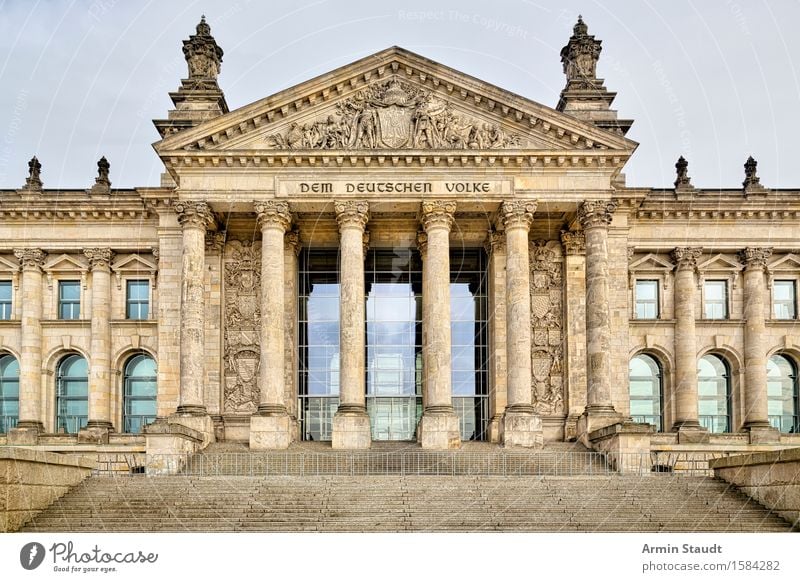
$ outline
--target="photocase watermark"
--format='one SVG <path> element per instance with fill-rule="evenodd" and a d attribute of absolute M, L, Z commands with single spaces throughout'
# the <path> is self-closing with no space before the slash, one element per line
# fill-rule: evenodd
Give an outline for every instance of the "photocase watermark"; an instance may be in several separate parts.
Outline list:
<path fill-rule="evenodd" d="M 510 37 L 516 37 L 527 39 L 529 31 L 518 25 L 510 23 L 478 13 L 468 13 L 455 10 L 406 11 L 399 9 L 397 16 L 399 20 L 412 21 L 452 21 L 479 26 L 494 33 L 503 34 Z"/>
<path fill-rule="evenodd" d="M 680 131 L 679 135 L 681 142 L 682 153 L 690 157 L 691 155 L 691 131 L 689 130 L 686 118 L 686 113 L 666 73 L 660 60 L 655 60 L 652 65 L 660 85 L 664 88 L 667 99 L 673 106 L 677 126 Z"/>
<path fill-rule="evenodd" d="M 144 564 L 153 564 L 157 562 L 160 554 L 141 550 L 127 551 L 107 551 L 96 544 L 88 550 L 77 549 L 72 541 L 54 543 L 47 551 L 42 544 L 37 542 L 29 542 L 20 549 L 20 565 L 26 570 L 34 570 L 42 565 L 49 554 L 51 560 L 53 572 L 90 573 L 112 573 L 118 570 L 118 565 Z"/>
<path fill-rule="evenodd" d="M 22 123 L 23 115 L 27 108 L 29 91 L 26 89 L 21 89 L 17 95 L 11 114 L 11 118 L 8 125 L 2 144 L 0 151 L 0 180 L 5 181 L 6 175 L 5 169 L 8 165 L 10 160 L 16 138 Z"/>

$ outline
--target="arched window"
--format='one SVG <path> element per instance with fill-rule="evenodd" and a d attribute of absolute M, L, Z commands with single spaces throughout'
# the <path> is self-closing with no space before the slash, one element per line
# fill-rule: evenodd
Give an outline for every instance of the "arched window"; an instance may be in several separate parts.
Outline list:
<path fill-rule="evenodd" d="M 57 372 L 57 414 L 56 431 L 74 434 L 87 425 L 88 417 L 88 365 L 86 359 L 81 356 L 73 354 L 66 357 L 60 362 Z"/>
<path fill-rule="evenodd" d="M 19 414 L 19 366 L 17 360 L 11 355 L 5 354 L 0 357 L 0 433 L 6 433 L 17 425 Z"/>
<path fill-rule="evenodd" d="M 776 354 L 771 357 L 767 364 L 768 386 L 768 411 L 770 424 L 784 433 L 795 433 L 800 432 L 798 417 L 800 413 L 800 393 L 798 389 L 797 368 L 794 362 L 784 355 Z"/>
<path fill-rule="evenodd" d="M 124 433 L 140 433 L 145 425 L 156 419 L 157 374 L 155 361 L 149 356 L 144 353 L 131 357 L 127 362 L 124 369 L 124 390 L 123 421 Z"/>
<path fill-rule="evenodd" d="M 700 359 L 698 367 L 698 403 L 700 424 L 713 433 L 719 433 L 730 432 L 731 428 L 730 405 L 730 376 L 728 366 L 724 359 L 716 355 L 710 354 Z"/>
<path fill-rule="evenodd" d="M 629 361 L 630 413 L 635 422 L 646 423 L 654 425 L 657 432 L 661 432 L 663 424 L 662 405 L 662 388 L 661 369 L 659 363 L 652 356 L 645 354 L 639 354 Z"/>

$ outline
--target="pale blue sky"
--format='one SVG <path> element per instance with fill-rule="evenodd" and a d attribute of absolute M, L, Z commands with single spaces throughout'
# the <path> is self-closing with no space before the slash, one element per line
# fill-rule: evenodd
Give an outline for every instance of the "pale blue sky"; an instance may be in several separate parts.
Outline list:
<path fill-rule="evenodd" d="M 622 117 L 636 120 L 629 136 L 641 144 L 626 170 L 629 186 L 670 186 L 674 178 L 674 162 L 681 153 L 689 159 L 692 179 L 697 187 L 738 187 L 742 182 L 744 161 L 750 153 L 758 159 L 761 182 L 770 187 L 800 188 L 800 165 L 795 158 L 800 127 L 800 79 L 792 57 L 800 54 L 800 2 L 787 0 L 557 1 L 495 0 L 491 2 L 426 0 L 356 2 L 324 0 L 229 1 L 87 0 L 0 0 L 0 188 L 18 188 L 24 183 L 28 159 L 35 153 L 43 164 L 44 187 L 85 188 L 93 183 L 97 159 L 105 154 L 111 163 L 111 179 L 116 187 L 156 185 L 162 167 L 150 144 L 159 139 L 150 119 L 164 117 L 171 104 L 167 92 L 176 90 L 186 70 L 180 43 L 192 33 L 201 13 L 206 14 L 214 36 L 225 51 L 220 84 L 232 109 L 392 45 L 396 44 L 553 108 L 565 83 L 558 57 L 579 12 L 604 46 L 597 72 L 618 95 L 615 105 Z"/>

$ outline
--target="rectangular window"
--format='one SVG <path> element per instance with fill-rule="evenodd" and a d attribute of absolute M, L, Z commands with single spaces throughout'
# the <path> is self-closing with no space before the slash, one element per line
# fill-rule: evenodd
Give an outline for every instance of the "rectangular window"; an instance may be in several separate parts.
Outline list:
<path fill-rule="evenodd" d="M 12 317 L 12 288 L 11 281 L 0 281 L 0 320 L 10 320 Z"/>
<path fill-rule="evenodd" d="M 75 320 L 80 318 L 80 281 L 59 281 L 59 304 L 58 309 L 59 319 L 70 320 Z"/>
<path fill-rule="evenodd" d="M 659 316 L 659 280 L 637 280 L 635 288 L 636 316 L 637 319 L 657 319 Z"/>
<path fill-rule="evenodd" d="M 728 319 L 728 292 L 726 280 L 710 280 L 704 282 L 704 315 L 705 319 Z"/>
<path fill-rule="evenodd" d="M 775 319 L 785 319 L 787 320 L 796 319 L 797 315 L 796 304 L 796 282 L 793 280 L 777 280 L 773 282 L 773 310 Z"/>
<path fill-rule="evenodd" d="M 127 283 L 126 308 L 126 318 L 134 320 L 146 320 L 149 316 L 149 281 L 145 280 L 129 280 Z"/>

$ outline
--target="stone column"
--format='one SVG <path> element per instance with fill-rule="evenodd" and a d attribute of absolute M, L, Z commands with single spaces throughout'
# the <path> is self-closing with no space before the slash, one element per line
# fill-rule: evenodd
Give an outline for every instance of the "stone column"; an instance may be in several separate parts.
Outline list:
<path fill-rule="evenodd" d="M 532 403 L 531 317 L 530 263 L 529 250 L 529 231 L 537 205 L 535 201 L 504 201 L 500 209 L 500 217 L 505 229 L 507 255 L 506 264 L 506 298 L 508 378 L 508 405 L 505 412 L 503 428 L 503 441 L 505 446 L 542 447 L 543 442 L 541 418 L 535 413 Z"/>
<path fill-rule="evenodd" d="M 455 201 L 434 200 L 422 202 L 421 219 L 425 238 L 423 258 L 423 345 L 424 411 L 418 427 L 418 440 L 424 449 L 455 449 L 461 446 L 459 422 L 452 405 L 451 326 L 449 236 L 456 208 Z"/>
<path fill-rule="evenodd" d="M 740 258 L 745 267 L 743 279 L 745 332 L 744 333 L 744 397 L 745 411 L 743 428 L 751 434 L 751 443 L 780 442 L 780 433 L 769 424 L 768 411 L 765 309 L 764 303 L 765 285 L 765 271 L 768 259 L 772 253 L 772 248 L 759 248 L 749 247 L 740 252 Z"/>
<path fill-rule="evenodd" d="M 489 259 L 488 277 L 489 307 L 490 311 L 489 330 L 489 406 L 488 441 L 495 443 L 502 442 L 503 415 L 508 402 L 507 385 L 507 362 L 506 279 L 506 245 L 504 233 L 490 231 L 484 246 Z"/>
<path fill-rule="evenodd" d="M 111 332 L 110 323 L 111 301 L 111 279 L 110 266 L 114 253 L 109 248 L 91 248 L 83 251 L 89 262 L 92 274 L 91 344 L 91 352 L 89 376 L 88 421 L 86 428 L 79 432 L 79 442 L 108 443 L 108 433 L 114 430 L 112 419 L 111 400 L 112 388 L 111 367 Z"/>
<path fill-rule="evenodd" d="M 565 344 L 566 350 L 564 361 L 566 367 L 567 387 L 567 419 L 565 427 L 565 438 L 573 438 L 577 437 L 577 421 L 587 405 L 586 366 L 586 306 L 585 239 L 583 231 L 562 231 L 561 238 L 565 259 L 565 310 L 564 314 L 566 330 Z"/>
<path fill-rule="evenodd" d="M 180 423 L 203 433 L 206 439 L 213 440 L 213 425 L 204 403 L 205 357 L 205 307 L 204 292 L 205 240 L 206 230 L 215 225 L 215 220 L 209 207 L 205 202 L 181 201 L 174 205 L 182 231 L 181 315 L 180 328 L 180 387 L 179 404 L 176 414 L 180 419 Z"/>
<path fill-rule="evenodd" d="M 593 431 L 621 420 L 613 406 L 611 398 L 611 374 L 609 294 L 608 283 L 608 230 L 617 206 L 615 202 L 607 200 L 587 200 L 580 206 L 578 216 L 584 232 L 586 253 L 586 297 L 587 377 L 587 404 L 579 433 L 586 435 Z"/>
<path fill-rule="evenodd" d="M 696 287 L 695 274 L 697 261 L 702 253 L 702 249 L 695 247 L 678 247 L 672 251 L 671 257 L 676 266 L 674 286 L 674 302 L 675 324 L 674 341 L 675 363 L 675 408 L 675 420 L 672 431 L 679 431 L 679 441 L 688 442 L 707 440 L 707 431 L 700 426 L 698 419 L 697 356 L 695 321 L 695 291 Z"/>
<path fill-rule="evenodd" d="M 298 256 L 301 250 L 300 234 L 296 229 L 286 233 L 284 254 L 285 262 L 284 322 L 285 330 L 285 395 L 288 414 L 292 420 L 292 440 L 299 440 L 299 432 L 297 404 L 298 388 L 297 382 L 298 374 L 298 339 L 297 335 L 298 323 Z"/>
<path fill-rule="evenodd" d="M 368 449 L 371 444 L 370 424 L 365 405 L 365 289 L 364 266 L 364 240 L 365 228 L 369 218 L 369 204 L 364 201 L 339 201 L 334 204 L 340 236 L 340 403 L 333 420 L 332 448 L 337 449 Z"/>
<path fill-rule="evenodd" d="M 284 236 L 291 223 L 291 216 L 288 203 L 283 201 L 269 201 L 254 204 L 262 234 L 261 264 L 260 329 L 260 399 L 257 413 L 251 418 L 250 435 L 250 449 L 286 449 L 291 441 L 291 419 L 288 414 L 285 401 L 284 302 Z"/>
<path fill-rule="evenodd" d="M 42 340 L 41 329 L 42 307 L 42 268 L 47 254 L 39 249 L 14 249 L 14 254 L 21 264 L 22 272 L 22 281 L 21 346 L 19 366 L 20 370 L 19 395 L 19 419 L 17 428 L 9 431 L 9 444 L 36 444 L 38 434 L 44 431 L 41 397 L 42 367 Z"/>

